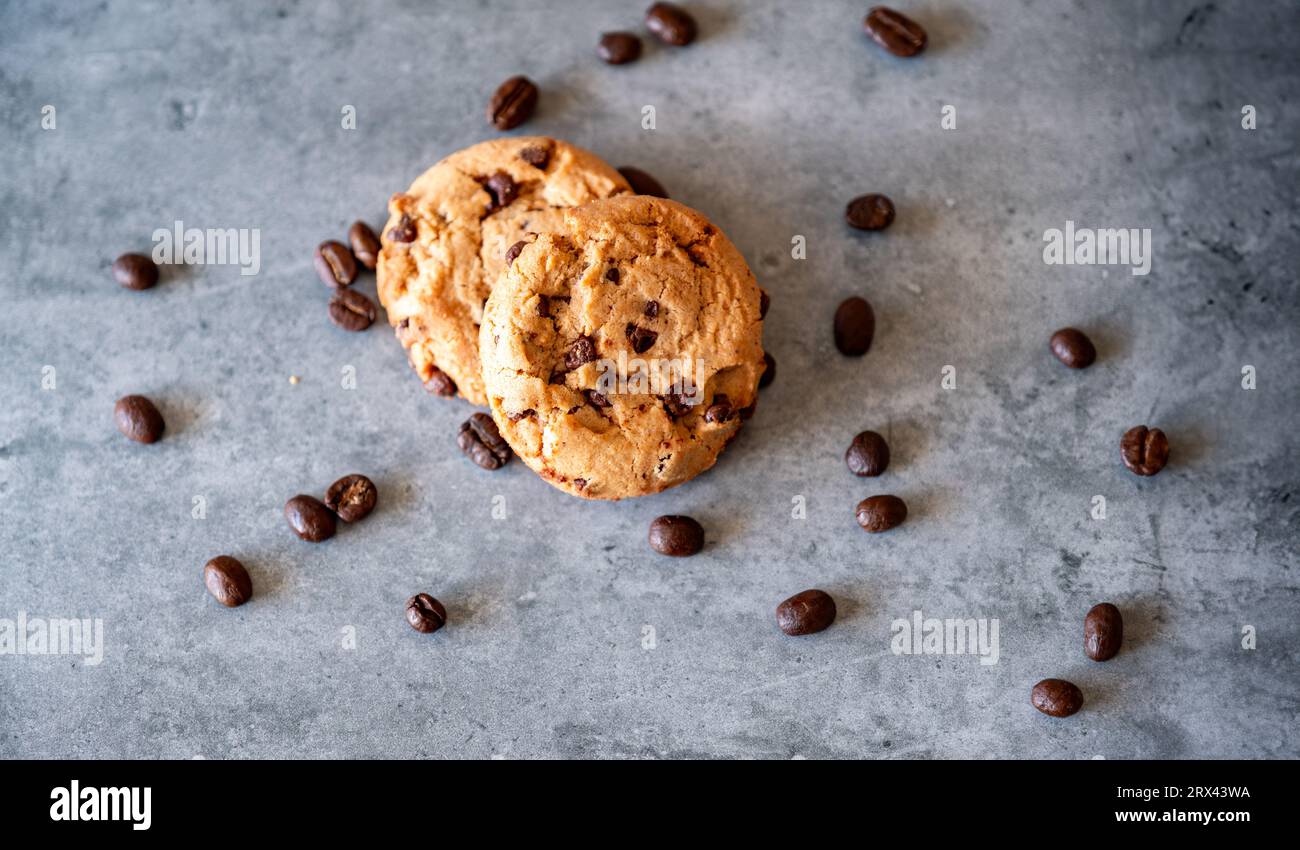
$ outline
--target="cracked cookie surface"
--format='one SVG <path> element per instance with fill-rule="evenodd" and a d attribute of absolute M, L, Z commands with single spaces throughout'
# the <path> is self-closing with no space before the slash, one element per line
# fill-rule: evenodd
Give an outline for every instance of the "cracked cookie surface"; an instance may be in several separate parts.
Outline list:
<path fill-rule="evenodd" d="M 559 223 L 561 210 L 631 190 L 623 177 L 592 153 L 549 137 L 513 137 L 482 142 L 446 157 L 416 179 L 409 189 L 390 198 L 388 220 L 381 235 L 381 248 L 376 270 L 378 295 L 414 369 L 429 391 L 442 396 L 459 395 L 475 404 L 487 404 L 480 371 L 478 332 L 483 306 L 506 261 L 505 253 L 528 233 L 545 233 Z"/>
<path fill-rule="evenodd" d="M 680 484 L 709 468 L 756 408 L 758 380 L 765 367 L 762 345 L 761 290 L 740 254 L 724 234 L 699 213 L 673 201 L 645 196 L 620 196 L 562 212 L 562 225 L 527 242 L 498 282 L 486 306 L 479 338 L 489 407 L 502 435 L 524 462 L 557 488 L 588 499 L 615 499 L 650 494 Z"/>

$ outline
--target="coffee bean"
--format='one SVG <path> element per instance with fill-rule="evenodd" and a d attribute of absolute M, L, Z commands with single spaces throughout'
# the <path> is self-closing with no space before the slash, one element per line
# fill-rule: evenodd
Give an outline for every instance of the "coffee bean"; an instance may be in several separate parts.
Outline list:
<path fill-rule="evenodd" d="M 624 166 L 617 169 L 622 176 L 626 179 L 635 194 L 665 198 L 669 197 L 665 189 L 656 179 L 646 172 L 637 168 Z"/>
<path fill-rule="evenodd" d="M 491 197 L 491 205 L 490 210 L 496 210 L 507 206 L 517 198 L 519 187 L 510 175 L 503 172 L 497 172 L 484 181 L 484 187 Z"/>
<path fill-rule="evenodd" d="M 874 311 L 866 300 L 856 296 L 845 300 L 837 309 L 834 319 L 834 338 L 837 349 L 846 356 L 862 356 L 869 350 L 873 340 L 875 327 Z"/>
<path fill-rule="evenodd" d="M 895 215 L 895 208 L 892 202 L 887 196 L 879 194 L 867 194 L 853 199 L 846 207 L 845 218 L 850 226 L 861 230 L 876 231 L 885 229 L 893 222 Z"/>
<path fill-rule="evenodd" d="M 651 524 L 649 530 L 649 545 L 657 552 L 664 555 L 678 557 L 690 556 L 699 552 L 704 546 L 704 530 L 696 520 L 688 516 L 671 515 L 657 517 Z"/>
<path fill-rule="evenodd" d="M 112 274 L 117 283 L 123 287 L 134 290 L 143 290 L 151 288 L 158 282 L 159 274 L 159 268 L 150 257 L 141 254 L 130 253 L 119 256 L 112 265 Z"/>
<path fill-rule="evenodd" d="M 1123 639 L 1123 621 L 1119 609 L 1111 603 L 1100 603 L 1089 610 L 1085 618 L 1084 627 L 1084 641 L 1085 651 L 1089 658 L 1096 661 L 1105 661 L 1111 659 L 1119 652 Z"/>
<path fill-rule="evenodd" d="M 525 76 L 515 76 L 501 84 L 491 98 L 487 113 L 489 121 L 499 130 L 505 131 L 514 128 L 527 121 L 535 110 L 539 96 L 539 91 L 536 85 Z"/>
<path fill-rule="evenodd" d="M 836 604 L 830 595 L 820 589 L 810 589 L 797 594 L 781 602 L 776 609 L 777 626 L 787 635 L 796 636 L 811 634 L 824 630 L 832 624 L 836 616 Z"/>
<path fill-rule="evenodd" d="M 857 434 L 845 454 L 845 462 L 851 472 L 859 477 L 873 477 L 882 474 L 887 468 L 890 458 L 889 448 L 883 437 L 876 432 L 868 430 Z"/>
<path fill-rule="evenodd" d="M 642 48 L 641 40 L 635 35 L 627 32 L 609 32 L 602 35 L 598 43 L 597 52 L 600 59 L 608 64 L 619 65 L 632 62 L 639 58 Z"/>
<path fill-rule="evenodd" d="M 444 372 L 435 366 L 431 366 L 431 375 L 424 383 L 425 390 L 432 394 L 442 397 L 454 397 L 457 391 L 457 387 L 454 381 Z"/>
<path fill-rule="evenodd" d="M 597 359 L 597 354 L 594 343 L 588 336 L 581 336 L 569 347 L 564 356 L 564 363 L 566 370 L 573 371 L 586 363 Z"/>
<path fill-rule="evenodd" d="M 403 214 L 397 223 L 388 232 L 388 237 L 391 241 L 401 243 L 408 243 L 413 242 L 417 238 L 418 232 L 416 225 L 407 214 Z"/>
<path fill-rule="evenodd" d="M 495 470 L 505 465 L 512 457 L 512 450 L 506 441 L 501 437 L 498 429 L 491 417 L 483 413 L 476 413 L 460 426 L 457 438 L 457 442 L 462 451 L 478 465 L 486 470 Z"/>
<path fill-rule="evenodd" d="M 526 240 L 520 240 L 512 245 L 506 252 L 504 258 L 507 266 L 511 266 L 515 260 L 526 246 L 528 244 Z M 540 302 L 539 303 L 540 310 Z"/>
<path fill-rule="evenodd" d="M 550 161 L 551 151 L 549 147 L 539 146 L 530 146 L 522 149 L 519 153 L 520 158 L 534 167 L 540 170 L 545 170 Z"/>
<path fill-rule="evenodd" d="M 656 2 L 647 10 L 645 24 L 652 34 L 661 41 L 671 46 L 684 46 L 690 44 L 697 36 L 697 26 L 693 17 L 684 9 L 674 4 L 665 2 Z"/>
<path fill-rule="evenodd" d="M 447 618 L 445 608 L 437 599 L 426 593 L 420 593 L 410 598 L 406 604 L 406 620 L 411 627 L 418 632 L 425 633 L 434 633 L 445 625 Z"/>
<path fill-rule="evenodd" d="M 351 474 L 339 479 L 330 486 L 325 495 L 324 504 L 346 522 L 356 522 L 368 516 L 373 510 L 377 501 L 377 488 L 369 478 L 360 474 Z"/>
<path fill-rule="evenodd" d="M 350 285 L 357 277 L 357 265 L 349 248 L 338 241 L 331 240 L 320 244 L 315 251 L 314 262 L 318 275 L 323 282 L 331 286 L 344 287 Z"/>
<path fill-rule="evenodd" d="M 336 516 L 325 504 L 311 496 L 301 494 L 292 498 L 285 504 L 284 515 L 291 529 L 302 539 L 313 542 L 321 542 L 334 536 L 337 525 Z"/>
<path fill-rule="evenodd" d="M 358 220 L 352 224 L 349 230 L 349 241 L 354 257 L 366 268 L 372 270 L 376 268 L 381 247 L 378 238 L 372 229 L 363 221 Z"/>
<path fill-rule="evenodd" d="M 1073 328 L 1065 328 L 1053 333 L 1049 344 L 1053 353 L 1062 363 L 1071 368 L 1080 369 L 1088 367 L 1095 361 L 1096 352 L 1092 342 L 1083 332 Z"/>
<path fill-rule="evenodd" d="M 770 307 L 770 297 L 766 291 L 760 289 L 760 319 L 764 319 Z"/>
<path fill-rule="evenodd" d="M 634 352 L 638 354 L 647 352 L 654 344 L 657 339 L 657 333 L 629 323 L 626 327 L 626 335 L 633 348 Z"/>
<path fill-rule="evenodd" d="M 764 352 L 765 369 L 760 378 L 758 385 L 760 389 L 770 385 L 774 379 L 776 371 L 776 362 L 770 353 Z"/>
<path fill-rule="evenodd" d="M 707 423 L 721 424 L 731 420 L 735 415 L 735 411 L 725 394 L 715 394 L 713 401 L 706 409 L 704 418 Z"/>
<path fill-rule="evenodd" d="M 924 49 L 927 43 L 927 33 L 919 24 L 897 11 L 882 6 L 871 8 L 864 22 L 864 28 L 867 34 L 880 45 L 896 56 L 909 57 L 916 55 Z"/>
<path fill-rule="evenodd" d="M 213 558 L 206 563 L 204 569 L 204 583 L 207 590 L 218 602 L 227 607 L 237 607 L 248 601 L 252 595 L 252 584 L 250 576 L 242 563 L 233 557 L 222 555 Z"/>
<path fill-rule="evenodd" d="M 1079 688 L 1071 682 L 1059 679 L 1045 679 L 1035 684 L 1031 692 L 1031 703 L 1039 711 L 1054 717 L 1065 717 L 1075 714 L 1083 705 L 1083 695 Z"/>
<path fill-rule="evenodd" d="M 376 308 L 373 302 L 362 293 L 349 289 L 339 289 L 329 303 L 329 315 L 334 324 L 347 331 L 357 332 L 366 330 L 376 319 Z"/>
<path fill-rule="evenodd" d="M 907 518 L 907 508 L 902 499 L 892 495 L 877 495 L 866 498 L 858 504 L 856 511 L 857 523 L 868 533 L 877 533 L 887 531 L 901 524 Z"/>
<path fill-rule="evenodd" d="M 1169 452 L 1169 444 L 1165 435 L 1160 429 L 1149 429 L 1145 426 L 1137 426 L 1124 433 L 1121 442 L 1121 454 L 1123 462 L 1130 470 L 1141 476 L 1152 476 L 1161 471 L 1167 463 Z"/>
<path fill-rule="evenodd" d="M 147 398 L 137 395 L 127 395 L 116 401 L 114 413 L 115 421 L 119 431 L 133 441 L 148 444 L 158 441 L 162 436 L 165 426 L 164 420 L 155 405 Z"/>

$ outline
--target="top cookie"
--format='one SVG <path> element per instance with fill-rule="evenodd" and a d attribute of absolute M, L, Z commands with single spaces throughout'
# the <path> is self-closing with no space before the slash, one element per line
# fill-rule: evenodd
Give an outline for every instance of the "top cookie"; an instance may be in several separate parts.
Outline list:
<path fill-rule="evenodd" d="M 407 192 L 392 196 L 377 266 L 377 293 L 415 370 L 430 391 L 447 397 L 458 393 L 474 404 L 486 404 L 478 352 L 478 332 L 483 305 L 505 264 L 504 253 L 527 232 L 544 233 L 556 224 L 562 209 L 631 190 L 619 173 L 587 150 L 547 137 L 514 137 L 483 142 L 446 157 L 415 180 Z"/>
<path fill-rule="evenodd" d="M 753 411 L 764 362 L 761 340 L 761 291 L 733 243 L 700 214 L 674 201 L 645 196 L 620 196 L 562 212 L 562 227 L 530 239 L 498 282 L 484 312 L 479 342 L 490 410 L 502 434 L 525 463 L 558 488 L 585 498 L 616 499 L 653 493 L 681 483 L 709 468 Z"/>

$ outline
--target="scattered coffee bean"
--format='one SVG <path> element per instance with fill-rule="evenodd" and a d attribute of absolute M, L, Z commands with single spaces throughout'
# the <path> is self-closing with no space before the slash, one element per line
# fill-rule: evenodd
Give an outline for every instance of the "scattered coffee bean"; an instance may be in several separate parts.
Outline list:
<path fill-rule="evenodd" d="M 1059 679 L 1046 679 L 1036 683 L 1031 692 L 1031 703 L 1039 711 L 1054 717 L 1065 717 L 1075 714 L 1083 705 L 1083 695 L 1079 688 L 1071 682 Z"/>
<path fill-rule="evenodd" d="M 204 569 L 204 583 L 207 590 L 218 602 L 227 607 L 237 607 L 248 601 L 252 595 L 252 584 L 250 576 L 242 563 L 233 557 L 222 555 L 213 558 L 206 563 Z"/>
<path fill-rule="evenodd" d="M 637 168 L 624 166 L 617 169 L 622 176 L 626 179 L 635 194 L 665 198 L 669 197 L 665 189 L 656 179 L 646 172 Z"/>
<path fill-rule="evenodd" d="M 1160 429 L 1149 429 L 1145 426 L 1137 426 L 1124 433 L 1121 442 L 1121 452 L 1123 463 L 1132 471 L 1141 476 L 1152 476 L 1161 471 L 1167 463 L 1169 452 L 1169 444 L 1165 435 Z"/>
<path fill-rule="evenodd" d="M 776 609 L 777 626 L 786 634 L 793 636 L 805 635 L 819 632 L 829 627 L 836 617 L 836 604 L 830 595 L 820 589 L 810 589 L 797 594 L 781 602 Z"/>
<path fill-rule="evenodd" d="M 895 208 L 892 202 L 887 196 L 880 194 L 867 194 L 853 199 L 846 207 L 845 218 L 850 226 L 861 230 L 876 231 L 886 229 L 895 219 Z"/>
<path fill-rule="evenodd" d="M 343 287 L 350 285 L 357 277 L 357 265 L 349 248 L 338 241 L 331 240 L 320 244 L 315 251 L 314 262 L 318 275 L 323 282 L 330 286 Z"/>
<path fill-rule="evenodd" d="M 535 110 L 539 96 L 539 91 L 536 85 L 525 76 L 515 76 L 501 84 L 491 98 L 488 108 L 488 120 L 499 130 L 503 131 L 512 129 L 527 121 Z"/>
<path fill-rule="evenodd" d="M 674 46 L 685 46 L 694 41 L 697 34 L 697 26 L 693 17 L 683 8 L 675 4 L 664 2 L 656 2 L 646 11 L 645 25 L 655 37 L 666 44 Z"/>
<path fill-rule="evenodd" d="M 766 367 L 760 378 L 758 385 L 760 389 L 770 385 L 774 379 L 776 372 L 776 362 L 770 353 L 764 352 L 764 359 Z"/>
<path fill-rule="evenodd" d="M 704 545 L 704 530 L 696 520 L 688 516 L 666 515 L 657 518 L 651 523 L 649 531 L 649 545 L 657 552 L 664 555 L 678 557 L 690 556 L 700 552 Z"/>
<path fill-rule="evenodd" d="M 457 390 L 457 386 L 450 376 L 435 366 L 431 366 L 431 375 L 424 383 L 425 391 L 441 397 L 455 397 Z"/>
<path fill-rule="evenodd" d="M 642 50 L 642 44 L 640 38 L 629 32 L 609 32 L 602 35 L 598 43 L 597 52 L 600 59 L 608 64 L 619 65 L 632 62 L 639 58 Z"/>
<path fill-rule="evenodd" d="M 350 523 L 359 521 L 372 513 L 377 501 L 377 488 L 369 478 L 360 474 L 351 474 L 339 479 L 330 486 L 325 495 L 324 504 L 343 520 Z"/>
<path fill-rule="evenodd" d="M 374 303 L 362 293 L 349 289 L 339 289 L 329 303 L 329 315 L 334 324 L 347 331 L 354 332 L 364 331 L 375 321 L 377 311 Z"/>
<path fill-rule="evenodd" d="M 445 625 L 447 618 L 445 608 L 437 599 L 426 593 L 420 593 L 410 598 L 406 604 L 406 620 L 411 627 L 418 632 L 425 633 L 434 633 Z"/>
<path fill-rule="evenodd" d="M 564 356 L 564 364 L 567 371 L 573 371 L 586 363 L 597 359 L 597 352 L 593 341 L 588 336 L 581 336 L 569 347 Z"/>
<path fill-rule="evenodd" d="M 880 6 L 870 9 L 864 23 L 864 29 L 871 38 L 891 53 L 900 57 L 911 57 L 921 52 L 927 44 L 927 33 L 919 24 L 901 13 L 887 7 Z"/>
<path fill-rule="evenodd" d="M 132 253 L 120 255 L 112 264 L 112 273 L 116 282 L 123 287 L 134 290 L 143 290 L 151 288 L 158 282 L 159 274 L 159 269 L 150 256 Z"/>
<path fill-rule="evenodd" d="M 907 518 L 907 508 L 902 499 L 892 495 L 877 495 L 866 498 L 859 503 L 856 510 L 857 523 L 868 533 L 877 533 L 887 531 L 901 524 Z"/>
<path fill-rule="evenodd" d="M 873 340 L 875 327 L 874 311 L 866 300 L 856 296 L 845 300 L 837 309 L 834 319 L 834 333 L 835 345 L 840 352 L 848 356 L 862 356 L 869 350 Z"/>
<path fill-rule="evenodd" d="M 284 515 L 291 529 L 302 539 L 313 542 L 321 542 L 334 536 L 337 525 L 336 516 L 326 505 L 312 496 L 300 494 L 292 498 L 285 504 Z"/>
<path fill-rule="evenodd" d="M 401 243 L 408 243 L 413 242 L 417 238 L 418 232 L 416 225 L 407 214 L 403 214 L 397 223 L 388 232 L 388 237 L 391 241 Z"/>
<path fill-rule="evenodd" d="M 1119 652 L 1123 639 L 1123 621 L 1119 609 L 1111 603 L 1100 603 L 1089 610 L 1085 618 L 1084 629 L 1084 639 L 1085 651 L 1089 658 L 1096 661 L 1105 661 L 1111 659 Z"/>
<path fill-rule="evenodd" d="M 1076 369 L 1086 368 L 1094 363 L 1096 356 L 1095 347 L 1089 338 L 1082 332 L 1073 328 L 1064 328 L 1054 333 L 1050 340 L 1050 347 L 1054 355 L 1064 364 L 1068 367 Z"/>
<path fill-rule="evenodd" d="M 851 472 L 859 477 L 873 477 L 882 474 L 889 464 L 890 456 L 888 445 L 882 436 L 876 432 L 868 430 L 856 435 L 845 454 L 845 462 Z"/>
<path fill-rule="evenodd" d="M 504 258 L 507 266 L 511 266 L 515 260 L 526 246 L 528 244 L 526 240 L 520 240 L 512 245 L 506 252 Z M 541 303 L 539 301 L 539 310 Z"/>
<path fill-rule="evenodd" d="M 128 395 L 117 400 L 114 411 L 115 421 L 119 431 L 133 441 L 148 444 L 158 441 L 162 436 L 165 426 L 164 420 L 155 405 L 147 398 L 137 395 Z"/>
<path fill-rule="evenodd" d="M 491 197 L 491 205 L 490 210 L 496 210 L 507 206 L 517 198 L 519 189 L 518 185 L 511 176 L 503 172 L 497 172 L 484 181 L 484 187 Z"/>
<path fill-rule="evenodd" d="M 372 229 L 363 221 L 358 220 L 352 224 L 349 230 L 349 241 L 354 257 L 366 268 L 372 270 L 376 268 L 381 247 L 378 238 Z"/>
<path fill-rule="evenodd" d="M 549 162 L 551 154 L 549 147 L 537 146 L 530 146 L 522 149 L 519 154 L 520 158 L 534 167 L 541 170 L 545 170 Z"/>
<path fill-rule="evenodd" d="M 501 437 L 498 429 L 491 417 L 483 413 L 476 413 L 460 426 L 457 438 L 457 442 L 462 451 L 478 465 L 487 470 L 495 470 L 505 465 L 511 458 L 512 452 L 507 442 Z"/>
<path fill-rule="evenodd" d="M 626 327 L 626 335 L 635 353 L 639 354 L 644 353 L 652 347 L 657 339 L 658 334 L 630 323 Z"/>
<path fill-rule="evenodd" d="M 706 409 L 704 418 L 706 422 L 717 424 L 723 424 L 735 417 L 735 411 L 725 394 L 716 394 L 712 402 Z"/>

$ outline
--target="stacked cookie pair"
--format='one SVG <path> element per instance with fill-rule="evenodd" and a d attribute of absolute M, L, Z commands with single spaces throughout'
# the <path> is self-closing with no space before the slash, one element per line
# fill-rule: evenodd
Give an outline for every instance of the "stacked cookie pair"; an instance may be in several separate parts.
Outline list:
<path fill-rule="evenodd" d="M 545 136 L 485 141 L 441 160 L 391 201 L 377 269 L 379 296 L 416 372 L 431 392 L 488 407 L 500 433 L 525 463 L 557 488 L 585 498 L 616 499 L 653 493 L 681 483 L 709 468 L 756 407 L 758 381 L 765 367 L 761 338 L 764 295 L 734 245 L 701 214 L 670 200 L 634 194 L 622 176 L 592 153 Z"/>

